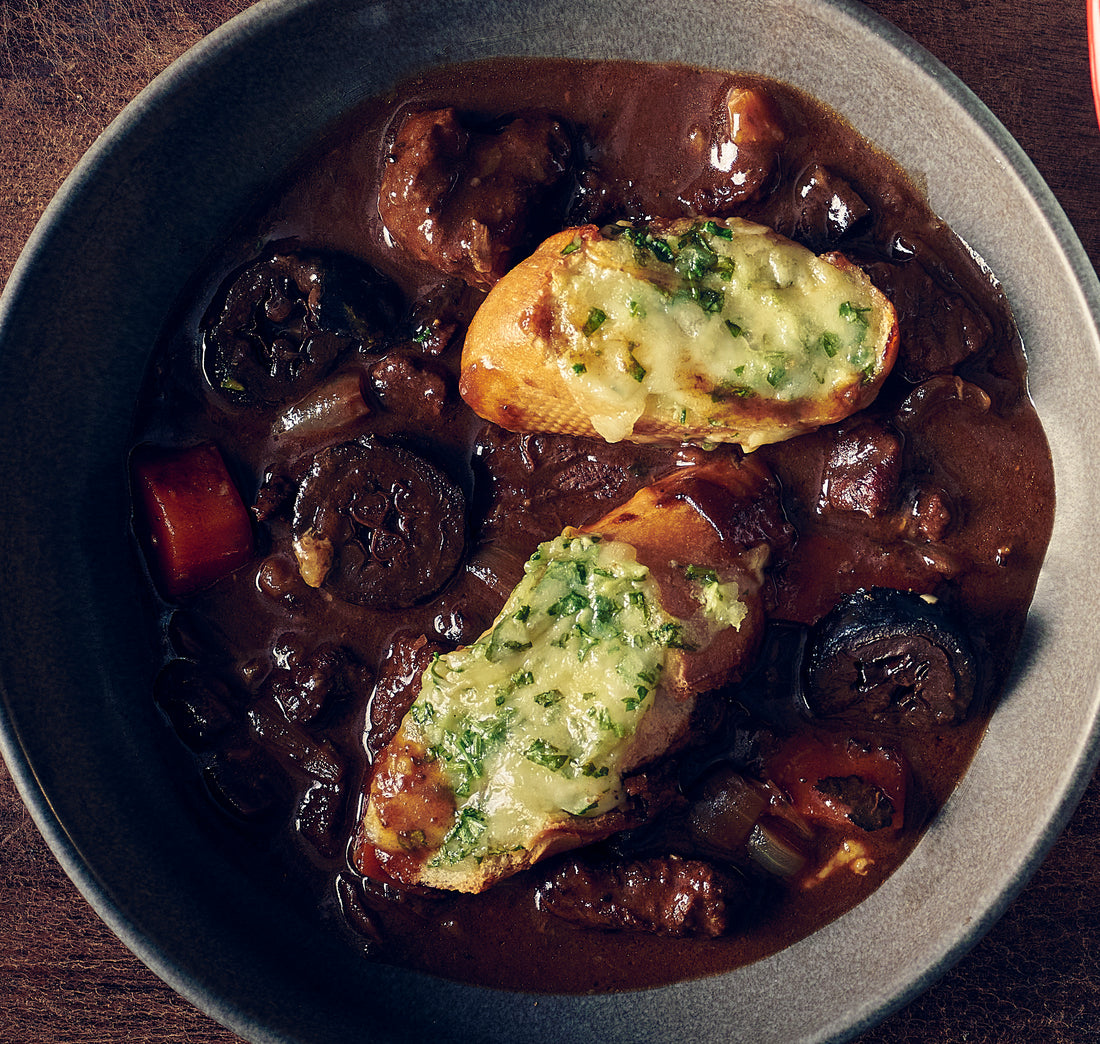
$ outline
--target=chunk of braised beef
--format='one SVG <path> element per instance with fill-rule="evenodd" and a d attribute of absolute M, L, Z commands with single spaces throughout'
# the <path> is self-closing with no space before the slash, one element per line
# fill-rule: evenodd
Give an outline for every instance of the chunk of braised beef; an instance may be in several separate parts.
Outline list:
<path fill-rule="evenodd" d="M 293 545 L 301 576 L 310 587 L 322 588 L 344 601 L 377 609 L 409 608 L 439 592 L 453 576 L 465 552 L 465 495 L 438 466 L 401 445 L 369 438 L 327 447 L 312 456 L 299 484 L 292 511 Z"/>
<path fill-rule="evenodd" d="M 376 350 L 391 332 L 400 310 L 400 295 L 394 283 L 364 263 L 343 255 L 274 249 L 233 276 L 203 322 L 202 365 L 209 384 L 229 400 L 246 404 L 281 405 L 294 400 L 328 375 L 352 345 L 370 351 Z"/>
<path fill-rule="evenodd" d="M 705 150 L 705 160 L 700 177 L 679 193 L 678 200 L 697 214 L 724 215 L 734 206 L 758 198 L 769 184 L 778 161 L 780 147 L 787 138 L 787 130 L 777 105 L 765 91 L 754 87 L 734 86 L 729 89 L 713 117 L 710 142 Z"/>
<path fill-rule="evenodd" d="M 936 374 L 949 372 L 967 359 L 983 350 L 993 335 L 992 323 L 985 314 L 971 306 L 961 294 L 939 284 L 918 261 L 914 260 L 904 264 L 877 262 L 866 265 L 866 269 L 872 280 L 890 299 L 897 309 L 899 329 L 899 353 L 894 370 L 911 383 L 918 383 Z"/>
<path fill-rule="evenodd" d="M 474 286 L 491 287 L 524 251 L 541 239 L 553 220 L 555 196 L 564 185 L 573 150 L 567 131 L 559 121 L 538 113 L 519 114 L 496 126 L 480 128 L 451 108 L 409 113 L 398 127 L 380 182 L 379 211 L 390 236 L 413 257 L 445 274 L 459 276 Z"/>
<path fill-rule="evenodd" d="M 308 653 L 293 647 L 283 635 L 273 652 L 277 665 L 269 672 L 261 686 L 260 696 L 274 701 L 288 721 L 302 723 L 311 722 L 338 701 L 364 693 L 369 690 L 370 670 L 356 661 L 348 651 L 332 643 L 323 643 Z"/>
<path fill-rule="evenodd" d="M 977 687 L 976 668 L 969 642 L 944 606 L 908 592 L 876 588 L 862 590 L 846 597 L 814 628 L 807 660 L 804 696 L 807 706 L 815 716 L 865 724 L 886 724 L 919 727 L 958 723 L 965 718 Z"/>
<path fill-rule="evenodd" d="M 787 129 L 778 105 L 763 89 L 734 85 L 716 100 L 699 98 L 700 107 L 712 103 L 714 108 L 669 122 L 663 109 L 657 120 L 639 112 L 631 128 L 633 148 L 620 142 L 586 142 L 586 155 L 579 163 L 569 216 L 570 224 L 594 223 L 601 225 L 627 218 L 646 222 L 656 216 L 724 216 L 765 196 L 776 175 Z M 652 148 L 667 154 L 671 148 L 683 158 L 674 167 L 662 162 L 652 163 Z"/>
<path fill-rule="evenodd" d="M 644 449 L 604 444 L 596 448 L 589 440 L 567 436 L 514 434 L 490 424 L 477 436 L 472 460 L 477 471 L 479 506 L 487 527 L 501 526 L 507 533 L 526 530 L 543 540 L 560 532 L 565 524 L 582 525 L 601 517 L 611 507 L 626 500 L 656 475 L 652 468 L 659 466 L 660 454 L 648 459 Z"/>
<path fill-rule="evenodd" d="M 295 495 L 300 477 L 281 467 L 273 465 L 266 470 L 261 480 L 252 509 L 254 516 L 261 522 L 267 522 L 282 511 Z"/>
<path fill-rule="evenodd" d="M 838 431 L 824 467 L 819 508 L 822 512 L 839 511 L 861 513 L 874 519 L 891 510 L 897 497 L 902 464 L 902 440 L 898 434 L 879 422 L 867 420 Z"/>
<path fill-rule="evenodd" d="M 592 864 L 576 859 L 565 864 L 539 887 L 535 896 L 538 908 L 578 928 L 635 930 L 676 937 L 717 937 L 731 929 L 748 899 L 748 891 L 743 881 L 705 861 L 672 856 L 621 863 Z"/>
<path fill-rule="evenodd" d="M 199 751 L 211 748 L 217 740 L 231 730 L 240 721 L 240 715 L 234 712 L 234 705 L 240 702 L 227 685 L 207 668 L 187 659 L 172 659 L 161 669 L 154 683 L 154 699 L 169 720 L 180 739 L 193 750 Z"/>
<path fill-rule="evenodd" d="M 914 490 L 908 502 L 908 509 L 903 517 L 903 533 L 910 539 L 931 543 L 941 542 L 949 533 L 956 513 L 951 497 L 943 490 L 935 487 L 922 485 Z"/>
<path fill-rule="evenodd" d="M 430 356 L 440 356 L 454 342 L 469 323 L 483 297 L 483 292 L 471 289 L 464 281 L 452 279 L 430 289 L 413 303 L 409 317 L 409 340 L 420 353 Z"/>
<path fill-rule="evenodd" d="M 568 436 L 511 433 L 490 425 L 477 436 L 473 457 L 478 493 L 478 510 L 487 529 L 510 534 L 525 532 L 543 540 L 560 532 L 565 525 L 586 525 L 676 468 L 678 463 L 695 463 L 707 459 L 707 451 L 686 447 L 674 458 L 664 448 L 605 443 Z M 748 547 L 765 542 L 774 548 L 787 545 L 792 532 L 782 512 L 777 484 L 769 477 L 761 495 L 729 506 L 730 515 L 721 519 L 721 531 L 732 541 Z"/>
<path fill-rule="evenodd" d="M 446 370 L 436 362 L 407 351 L 395 351 L 384 356 L 370 368 L 369 374 L 372 387 L 384 408 L 392 413 L 401 413 L 412 416 L 425 413 L 438 418 L 452 399 L 452 382 Z"/>
<path fill-rule="evenodd" d="M 402 720 L 419 693 L 422 674 L 437 654 L 447 651 L 442 643 L 434 642 L 424 635 L 398 634 L 392 641 L 383 657 L 377 680 L 369 704 L 370 731 L 368 741 L 368 751 L 374 756 L 392 740 Z"/>
<path fill-rule="evenodd" d="M 870 213 L 869 207 L 850 184 L 837 174 L 815 163 L 805 170 L 796 180 L 793 187 L 795 197 L 792 211 L 788 219 L 780 223 L 779 231 L 818 250 L 835 243 L 862 224 Z"/>

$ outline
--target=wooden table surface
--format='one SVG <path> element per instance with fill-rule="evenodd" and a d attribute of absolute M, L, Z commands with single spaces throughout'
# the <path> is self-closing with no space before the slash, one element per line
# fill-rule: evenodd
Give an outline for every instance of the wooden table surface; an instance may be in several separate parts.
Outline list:
<path fill-rule="evenodd" d="M 0 0 L 0 284 L 5 278 L 43 208 L 77 158 L 137 90 L 200 37 L 248 5 L 248 0 Z M 25 810 L 6 770 L 0 764 L 0 1044 L 145 1044 L 232 1044 L 239 1039 L 174 994 L 115 939 L 60 870 Z M 1093 779 L 1075 816 L 1031 882 L 985 939 L 934 987 L 859 1039 L 860 1044 L 959 1042 L 974 1044 L 1090 1044 L 1100 1039 L 1100 778 Z M 1100 268 L 1100 138 L 1089 89 L 1084 0 L 871 0 L 868 5 L 909 33 L 945 63 L 989 106 L 1030 155 L 1072 221 L 1094 265 Z"/>

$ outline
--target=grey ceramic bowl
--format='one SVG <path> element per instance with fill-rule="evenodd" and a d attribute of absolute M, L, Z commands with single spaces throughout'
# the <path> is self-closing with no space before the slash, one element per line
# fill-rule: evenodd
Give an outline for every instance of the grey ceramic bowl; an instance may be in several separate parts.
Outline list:
<path fill-rule="evenodd" d="M 0 721 L 4 755 L 43 833 L 77 885 L 123 940 L 161 976 L 200 1007 L 251 1041 L 499 1040 L 654 1041 L 673 1038 L 689 1024 L 697 1041 L 820 1041 L 850 1037 L 930 984 L 997 919 L 1059 832 L 1096 764 L 1100 623 L 1096 586 L 1081 565 L 1092 557 L 1100 490 L 1094 463 L 1100 456 L 1100 285 L 1050 191 L 1004 129 L 956 79 L 914 44 L 861 7 L 843 0 L 652 0 L 411 3 L 358 0 L 277 1 L 260 5 L 204 42 L 147 89 L 91 150 L 48 210 L 9 284 L 0 318 L 0 449 L 7 464 L 0 525 L 4 564 L 0 610 Z M 925 183 L 934 208 L 989 261 L 1012 299 L 1030 356 L 1033 393 L 1052 445 L 1060 502 L 1019 666 L 970 772 L 908 862 L 866 902 L 819 933 L 775 956 L 723 977 L 630 995 L 538 998 L 459 986 L 373 965 L 321 932 L 308 906 L 230 861 L 185 759 L 148 697 L 154 664 L 143 621 L 140 579 L 128 541 L 124 462 L 131 411 L 148 353 L 183 284 L 245 206 L 330 123 L 363 97 L 424 66 L 501 54 L 676 60 L 767 74 L 790 81 L 827 101 Z"/>

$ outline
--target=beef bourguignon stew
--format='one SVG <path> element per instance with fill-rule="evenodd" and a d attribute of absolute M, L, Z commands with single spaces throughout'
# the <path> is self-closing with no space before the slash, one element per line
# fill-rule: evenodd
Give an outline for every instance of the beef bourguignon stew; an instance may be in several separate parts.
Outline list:
<path fill-rule="evenodd" d="M 727 970 L 783 948 L 859 903 L 905 858 L 965 772 L 1007 678 L 1051 530 L 1055 498 L 1050 453 L 1027 391 L 1023 347 L 999 284 L 893 163 L 812 98 L 776 81 L 678 66 L 497 60 L 430 73 L 360 107 L 250 213 L 194 281 L 156 349 L 136 417 L 131 469 L 135 533 L 149 571 L 164 661 L 153 693 L 247 859 L 316 896 L 317 916 L 373 958 L 465 981 L 536 991 L 605 991 L 655 985 Z"/>

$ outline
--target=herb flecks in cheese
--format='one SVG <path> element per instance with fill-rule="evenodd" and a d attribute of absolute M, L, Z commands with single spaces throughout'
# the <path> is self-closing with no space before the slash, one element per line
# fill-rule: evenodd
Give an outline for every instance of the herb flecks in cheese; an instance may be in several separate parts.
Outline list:
<path fill-rule="evenodd" d="M 627 543 L 569 531 L 539 546 L 493 626 L 473 645 L 436 658 L 423 675 L 421 691 L 402 725 L 409 739 L 423 747 L 440 768 L 456 798 L 455 820 L 431 864 L 451 867 L 520 849 L 553 819 L 597 816 L 622 804 L 622 760 L 643 717 L 654 702 L 670 650 L 685 647 L 684 626 L 661 607 L 658 584 Z M 727 600 L 736 601 L 736 588 L 710 573 L 700 579 L 700 599 L 714 600 L 722 626 L 738 626 L 741 618 Z"/>
<path fill-rule="evenodd" d="M 697 595 L 704 615 L 714 626 L 739 628 L 747 613 L 747 608 L 743 602 L 739 600 L 739 588 L 735 582 L 721 582 L 715 570 L 690 565 L 685 571 L 687 578 L 698 584 Z"/>
<path fill-rule="evenodd" d="M 753 399 L 778 403 L 824 398 L 878 377 L 885 362 L 877 347 L 885 342 L 891 318 L 874 309 L 867 283 L 762 226 L 734 219 L 676 222 L 660 232 L 620 225 L 576 243 L 554 271 L 551 284 L 558 366 L 572 393 L 602 437 L 613 442 L 629 436 L 643 412 L 693 427 L 724 424 L 722 402 Z"/>

